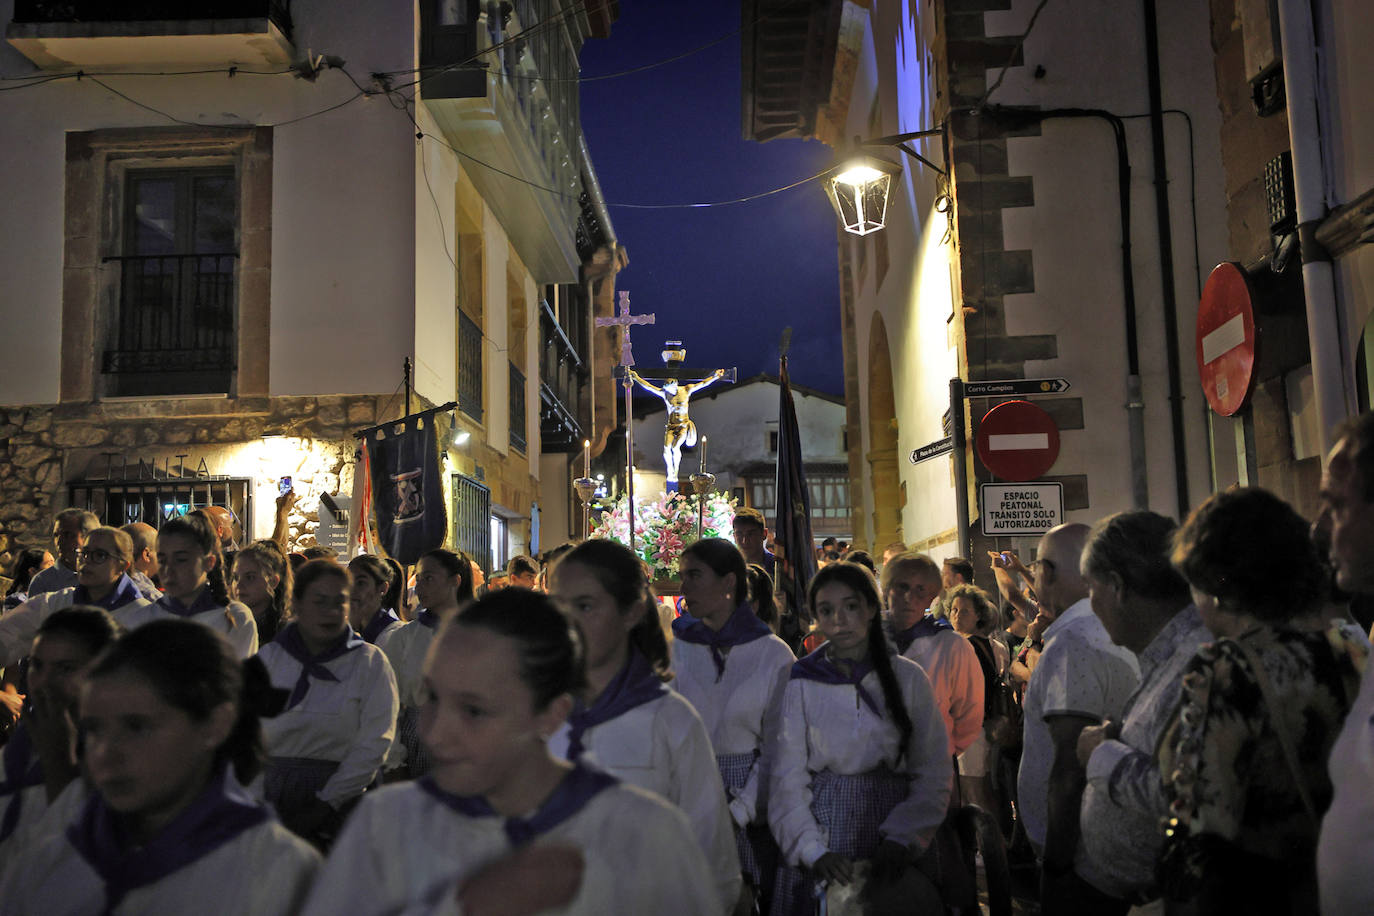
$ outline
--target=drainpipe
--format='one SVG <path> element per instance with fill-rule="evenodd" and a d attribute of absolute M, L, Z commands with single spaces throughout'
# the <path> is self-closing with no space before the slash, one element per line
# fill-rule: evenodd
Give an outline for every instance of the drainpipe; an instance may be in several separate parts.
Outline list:
<path fill-rule="evenodd" d="M 1176 497 L 1178 518 L 1185 518 L 1191 508 L 1189 490 L 1181 376 L 1178 319 L 1172 246 L 1171 218 L 1168 194 L 1168 176 L 1164 135 L 1156 0 L 1144 0 L 1143 4 L 1153 172 L 1164 325 Z"/>
<path fill-rule="evenodd" d="M 1333 445 L 1332 433 L 1336 426 L 1355 411 L 1346 378 L 1342 328 L 1335 291 L 1333 264 L 1329 255 L 1316 239 L 1315 231 L 1327 213 L 1325 194 L 1326 181 L 1318 113 L 1318 78 L 1314 28 L 1310 0 L 1278 0 L 1284 76 L 1300 248 L 1313 381 L 1323 464 Z"/>

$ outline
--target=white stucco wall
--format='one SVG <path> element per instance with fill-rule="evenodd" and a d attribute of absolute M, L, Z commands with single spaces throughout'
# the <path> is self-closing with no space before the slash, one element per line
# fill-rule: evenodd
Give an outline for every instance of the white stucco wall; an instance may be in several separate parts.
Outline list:
<path fill-rule="evenodd" d="M 1103 121 L 1045 122 L 1041 136 L 1008 139 L 1009 175 L 1034 179 L 1034 206 L 1002 210 L 1004 248 L 1032 250 L 1035 292 L 1003 297 L 1009 335 L 1057 334 L 1058 359 L 1026 362 L 1025 376 L 1066 376 L 1075 385 L 1068 395 L 1083 398 L 1085 429 L 1062 431 L 1060 456 L 1050 475 L 1088 474 L 1090 506 L 1067 517 L 1088 522 L 1131 505 L 1127 434 L 1123 303 L 1115 149 L 1110 129 Z M 955 525 L 952 462 L 942 457 L 911 466 L 908 452 L 942 436 L 940 417 L 948 407 L 947 380 L 956 372 L 956 355 L 945 327 L 952 310 L 951 247 L 938 245 L 944 219 L 928 211 L 935 190 L 910 159 L 888 210 L 887 242 L 892 264 L 882 288 L 875 289 L 875 256 L 869 253 L 866 273 L 859 275 L 855 257 L 857 346 L 865 451 L 872 434 L 868 364 L 874 313 L 881 314 L 889 342 L 899 441 L 898 472 L 907 497 L 899 520 L 908 543 L 943 535 Z M 1174 0 L 1160 2 L 1163 107 L 1185 109 L 1192 118 L 1195 174 L 1189 174 L 1190 146 L 1183 117 L 1165 116 L 1179 346 L 1190 499 L 1194 505 L 1211 492 L 1205 408 L 1193 359 L 1193 338 L 1199 280 L 1226 251 L 1224 182 L 1217 148 L 1219 131 L 1207 6 Z M 1072 0 L 1044 9 L 1024 48 L 1025 66 L 1010 68 L 991 101 L 1008 105 L 1103 108 L 1125 116 L 1147 111 L 1146 70 L 1138 7 Z M 1177 515 L 1149 125 L 1143 117 L 1126 121 L 1132 172 L 1132 235 L 1140 361 L 1146 407 L 1146 464 L 1152 509 Z M 873 135 L 868 119 L 874 96 L 880 93 L 881 134 L 928 129 L 933 91 L 927 54 L 931 15 L 924 5 L 896 2 L 875 4 L 850 103 L 846 135 Z M 1020 35 L 1037 5 L 1035 0 L 1015 0 L 1010 10 L 984 13 L 988 35 Z M 864 495 L 869 538 L 873 536 L 871 483 Z M 1195 186 L 1198 229 L 1195 252 L 1190 196 Z M 951 542 L 932 551 L 938 555 L 955 552 Z M 939 147 L 926 147 L 931 158 L 941 162 Z M 1033 76 L 1037 64 L 1046 67 L 1043 79 Z"/>
<path fill-rule="evenodd" d="M 272 325 L 269 386 L 273 396 L 393 391 L 414 338 L 415 192 L 414 129 L 385 99 L 370 99 L 273 131 Z M 64 203 L 65 131 L 169 126 L 175 122 L 121 100 L 90 80 L 62 80 L 0 95 L 0 148 L 6 150 L 0 182 L 6 224 L 0 266 L 7 283 L 0 295 L 0 324 L 24 345 L 7 347 L 6 368 L 0 375 L 0 404 L 49 403 L 58 399 Z M 220 75 L 154 77 L 100 76 L 101 81 L 143 103 L 193 124 L 273 124 L 318 111 L 357 92 L 342 72 L 324 72 L 314 84 L 289 76 Z M 321 0 L 298 0 L 292 7 L 298 49 L 339 55 L 360 79 L 373 72 L 414 67 L 412 5 L 388 0 L 385 16 L 375 6 L 340 5 Z M 34 67 L 7 44 L 0 44 L 0 76 L 34 75 Z M 0 0 L 0 22 L 11 20 L 12 2 Z"/>

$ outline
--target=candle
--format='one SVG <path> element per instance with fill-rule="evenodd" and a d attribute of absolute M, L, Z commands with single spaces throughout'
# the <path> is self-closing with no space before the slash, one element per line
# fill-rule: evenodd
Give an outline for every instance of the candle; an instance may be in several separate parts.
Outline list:
<path fill-rule="evenodd" d="M 590 440 L 584 440 L 584 477 L 590 478 Z"/>
<path fill-rule="evenodd" d="M 699 472 L 704 473 L 706 465 L 706 460 L 708 437 L 704 435 L 701 438 L 701 448 L 699 468 Z"/>

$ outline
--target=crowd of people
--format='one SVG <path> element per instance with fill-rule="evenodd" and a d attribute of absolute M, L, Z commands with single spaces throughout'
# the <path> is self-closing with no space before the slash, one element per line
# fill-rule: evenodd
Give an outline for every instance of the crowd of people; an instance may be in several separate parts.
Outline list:
<path fill-rule="evenodd" d="M 51 546 L 18 552 L 0 623 L 0 912 L 14 914 L 185 913 L 812 914 L 860 893 L 869 913 L 977 912 L 977 868 L 1009 854 L 1043 914 L 1374 912 L 1374 792 L 1374 678 L 1364 678 L 1374 580 L 1374 413 L 1345 426 L 1323 476 L 1321 514 L 1310 522 L 1273 493 L 1243 486 L 1213 495 L 1180 523 L 1144 509 L 1051 529 L 1026 561 L 1011 550 L 939 561 L 895 543 L 881 557 L 827 542 L 804 596 L 784 593 L 763 515 L 739 508 L 732 539 L 703 538 L 682 551 L 676 601 L 655 595 L 640 559 L 619 543 L 593 539 L 513 561 L 487 580 L 471 557 L 440 548 L 423 555 L 409 578 L 396 562 L 366 554 L 341 559 L 324 547 L 292 555 L 279 536 L 236 546 L 224 511 L 197 510 L 161 526 L 104 527 L 92 513 L 67 508 L 53 520 Z"/>

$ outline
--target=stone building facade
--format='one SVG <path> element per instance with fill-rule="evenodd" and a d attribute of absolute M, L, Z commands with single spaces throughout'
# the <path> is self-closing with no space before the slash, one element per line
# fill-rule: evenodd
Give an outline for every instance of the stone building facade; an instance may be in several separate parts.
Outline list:
<path fill-rule="evenodd" d="M 4 249 L 0 321 L 9 333 L 0 388 L 0 564 L 19 546 L 46 544 L 51 516 L 66 505 L 89 505 L 110 523 L 160 520 L 204 504 L 228 505 L 245 540 L 271 533 L 281 478 L 290 477 L 299 499 L 289 519 L 292 547 L 339 540 L 340 521 L 361 494 L 356 432 L 415 410 L 451 405 L 436 415 L 450 519 L 448 546 L 466 549 L 486 566 L 531 546 L 541 502 L 569 500 L 568 479 L 543 480 L 545 461 L 579 450 L 584 436 L 603 444 L 616 418 L 589 386 L 593 311 L 610 312 L 616 270 L 626 261 L 608 219 L 568 86 L 582 42 L 609 34 L 615 4 L 595 1 L 566 16 L 549 0 L 533 0 L 515 13 L 477 3 L 263 4 L 263 17 L 150 20 L 146 3 L 81 3 L 58 5 L 0 0 L 0 74 L 23 88 L 0 96 Z M 535 25 L 543 39 L 517 52 L 504 38 Z M 405 73 L 419 88 L 407 105 L 395 95 Z M 455 61 L 487 59 L 488 69 L 457 72 Z M 516 176 L 495 181 L 485 162 Z"/>

